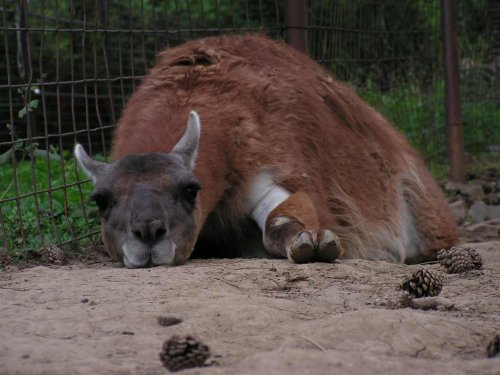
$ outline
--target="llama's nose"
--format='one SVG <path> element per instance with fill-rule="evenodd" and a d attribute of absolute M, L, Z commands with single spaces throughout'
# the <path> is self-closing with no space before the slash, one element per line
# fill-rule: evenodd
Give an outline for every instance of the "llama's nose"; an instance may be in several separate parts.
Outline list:
<path fill-rule="evenodd" d="M 158 241 L 166 232 L 164 223 L 160 220 L 150 220 L 148 221 L 137 221 L 132 224 L 132 233 L 138 238 L 147 243 L 154 243 Z"/>

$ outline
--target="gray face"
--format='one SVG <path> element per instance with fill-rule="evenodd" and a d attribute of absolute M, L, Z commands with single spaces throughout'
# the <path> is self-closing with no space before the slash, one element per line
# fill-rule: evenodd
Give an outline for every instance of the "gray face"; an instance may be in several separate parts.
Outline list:
<path fill-rule="evenodd" d="M 200 124 L 197 114 L 192 111 L 186 132 L 179 142 L 169 154 L 154 153 L 150 154 L 129 155 L 111 164 L 94 161 L 88 156 L 80 145 L 76 147 L 75 154 L 81 166 L 93 180 L 95 187 L 90 197 L 97 205 L 101 214 L 103 242 L 110 256 L 131 268 L 165 264 L 174 265 L 184 262 L 192 253 L 199 230 L 197 223 L 197 209 L 196 198 L 201 186 L 192 171 L 194 167 L 200 131 Z"/>
<path fill-rule="evenodd" d="M 200 185 L 194 175 L 184 167 L 177 156 L 157 154 L 148 154 L 144 155 L 129 155 L 112 165 L 96 186 L 90 197 L 97 205 L 101 214 L 103 240 L 108 251 L 113 257 L 119 259 L 128 267 L 139 267 L 164 264 L 172 265 L 184 262 L 190 255 L 196 239 L 197 231 L 195 223 L 196 198 Z"/>

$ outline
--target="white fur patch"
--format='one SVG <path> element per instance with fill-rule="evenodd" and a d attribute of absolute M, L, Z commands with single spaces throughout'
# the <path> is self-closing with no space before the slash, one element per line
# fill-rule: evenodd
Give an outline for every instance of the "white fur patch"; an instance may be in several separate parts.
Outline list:
<path fill-rule="evenodd" d="M 288 223 L 291 222 L 291 219 L 285 216 L 281 216 L 276 218 L 275 218 L 272 223 L 272 226 L 280 226 Z"/>
<path fill-rule="evenodd" d="M 270 174 L 265 172 L 258 175 L 253 182 L 249 191 L 248 204 L 250 215 L 256 222 L 264 234 L 265 225 L 267 218 L 271 212 L 291 195 L 288 191 L 276 184 Z"/>

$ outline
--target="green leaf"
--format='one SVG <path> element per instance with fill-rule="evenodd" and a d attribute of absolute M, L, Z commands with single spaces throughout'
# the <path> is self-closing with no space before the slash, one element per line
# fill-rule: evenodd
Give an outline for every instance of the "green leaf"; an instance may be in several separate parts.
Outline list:
<path fill-rule="evenodd" d="M 35 99 L 31 100 L 28 104 L 29 108 L 33 110 L 33 109 L 37 109 L 39 104 L 39 99 Z"/>
<path fill-rule="evenodd" d="M 18 116 L 21 119 L 25 117 L 27 113 L 27 111 L 26 107 L 23 107 L 20 111 L 19 109 Z"/>

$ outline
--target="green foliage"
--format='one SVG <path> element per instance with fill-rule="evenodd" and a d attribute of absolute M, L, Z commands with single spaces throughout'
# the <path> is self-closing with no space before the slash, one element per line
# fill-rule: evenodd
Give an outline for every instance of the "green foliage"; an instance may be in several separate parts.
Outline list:
<path fill-rule="evenodd" d="M 444 101 L 443 84 L 439 83 L 434 91 L 430 93 L 424 91 L 416 85 L 402 85 L 390 91 L 382 92 L 368 82 L 366 86 L 358 90 L 361 96 L 369 103 L 378 110 L 405 135 L 409 139 L 410 143 L 429 159 L 437 156 L 446 158 L 446 150 L 445 125 L 444 120 L 445 114 L 443 106 Z"/>
<path fill-rule="evenodd" d="M 91 182 L 80 182 L 75 169 L 75 161 L 71 159 L 64 162 L 64 167 L 60 160 L 52 160 L 55 158 L 37 158 L 33 160 L 26 160 L 18 162 L 15 169 L 11 166 L 1 166 L 0 171 L 0 186 L 1 212 L 9 249 L 16 258 L 26 257 L 28 250 L 38 250 L 44 245 L 52 243 L 60 243 L 85 234 L 98 228 L 98 220 L 94 211 L 89 211 L 85 209 L 86 200 L 92 188 Z M 21 197 L 16 200 L 9 200 L 16 197 Z"/>
<path fill-rule="evenodd" d="M 414 147 L 421 152 L 432 172 L 439 177 L 443 177 L 447 171 L 446 166 L 447 155 L 446 120 L 444 101 L 444 82 L 440 80 L 431 87 L 420 88 L 416 83 L 397 86 L 389 91 L 382 91 L 368 81 L 366 85 L 358 90 L 361 96 L 369 103 L 378 110 L 406 136 Z M 500 88 L 494 89 L 496 79 L 492 78 L 488 83 L 478 87 L 477 80 L 464 80 L 462 88 L 463 97 L 462 110 L 464 129 L 464 144 L 466 153 L 473 155 L 479 155 L 485 152 L 485 139 L 490 145 L 500 144 L 500 108 L 494 98 L 500 96 Z M 471 95 L 472 92 L 488 91 L 489 95 Z"/>
<path fill-rule="evenodd" d="M 310 1 L 311 25 L 320 25 L 320 28 L 309 31 L 310 49 L 313 59 L 325 61 L 323 65 L 338 78 L 360 86 L 367 80 L 382 90 L 390 90 L 403 81 L 428 81 L 437 74 L 440 66 L 440 50 L 441 46 L 439 16 L 439 3 L 422 0 L 400 1 L 366 1 L 329 0 L 325 1 Z M 334 31 L 324 32 L 322 27 L 331 27 Z"/>
<path fill-rule="evenodd" d="M 18 117 L 21 119 L 25 117 L 29 112 L 32 112 L 38 108 L 39 104 L 39 99 L 34 99 L 33 96 L 34 93 L 39 92 L 39 87 L 36 85 L 32 85 L 34 86 L 25 87 L 18 89 L 18 94 L 27 99 L 27 104 L 22 107 L 18 112 Z"/>

